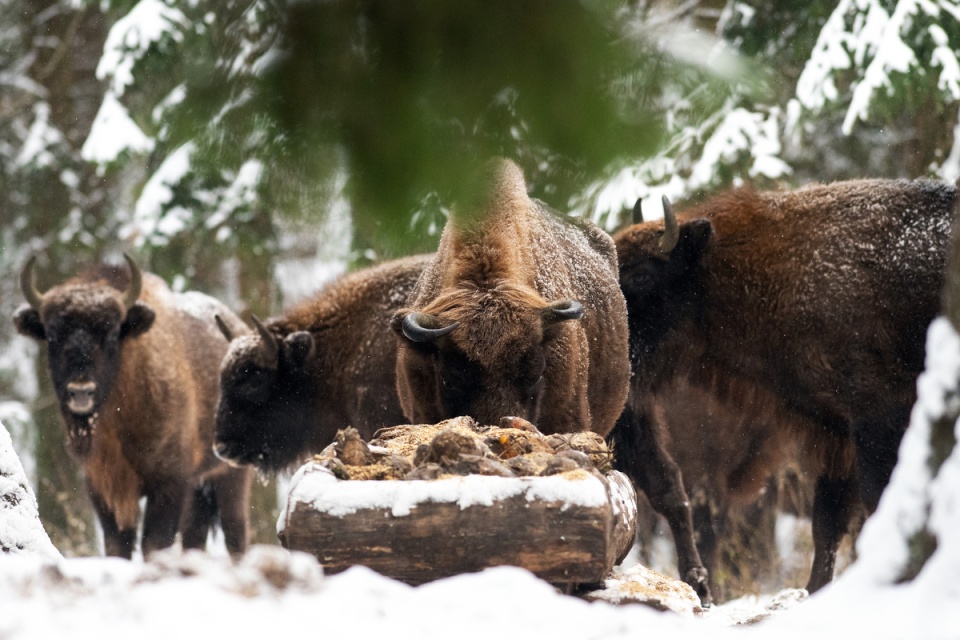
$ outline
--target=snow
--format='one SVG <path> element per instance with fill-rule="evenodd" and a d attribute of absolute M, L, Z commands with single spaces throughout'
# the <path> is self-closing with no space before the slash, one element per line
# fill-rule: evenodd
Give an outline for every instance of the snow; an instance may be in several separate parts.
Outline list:
<path fill-rule="evenodd" d="M 140 0 L 128 13 L 114 24 L 107 35 L 103 53 L 97 67 L 96 74 L 99 79 L 110 79 L 108 94 L 118 98 L 122 96 L 126 88 L 134 83 L 133 69 L 137 61 L 145 55 L 151 46 L 167 36 L 179 41 L 182 37 L 175 27 L 188 23 L 182 12 L 161 0 Z"/>
<path fill-rule="evenodd" d="M 48 167 L 55 164 L 55 157 L 49 148 L 64 143 L 63 134 L 50 123 L 50 105 L 45 102 L 39 102 L 34 105 L 34 120 L 28 132 L 27 136 L 15 161 L 16 165 L 21 167 L 32 164 L 38 167 Z"/>
<path fill-rule="evenodd" d="M 125 108 L 113 93 L 107 92 L 95 118 L 81 152 L 81 157 L 85 160 L 102 165 L 115 161 L 122 152 L 127 151 L 135 153 L 147 153 L 153 149 L 153 142 L 134 122 Z"/>
<path fill-rule="evenodd" d="M 931 25 L 928 29 L 936 47 L 931 55 L 931 67 L 941 66 L 941 72 L 938 79 L 938 89 L 949 94 L 954 101 L 960 100 L 960 64 L 953 49 L 949 45 L 948 36 L 940 25 Z"/>
<path fill-rule="evenodd" d="M 250 207 L 255 203 L 257 195 L 256 190 L 260 181 L 263 170 L 263 164 L 257 160 L 249 159 L 242 164 L 231 183 L 223 190 L 220 201 L 212 215 L 204 222 L 207 227 L 212 228 L 227 221 L 231 213 L 236 210 Z"/>
<path fill-rule="evenodd" d="M 27 480 L 26 474 L 15 451 L 9 434 L 4 426 L 0 423 L 0 560 L 10 555 L 35 555 L 44 558 L 56 558 L 61 556 L 49 539 L 41 524 L 35 495 Z"/>
<path fill-rule="evenodd" d="M 866 121 L 874 93 L 882 89 L 892 90 L 889 74 L 893 72 L 906 73 L 917 61 L 913 50 L 900 38 L 908 20 L 908 15 L 916 11 L 915 3 L 901 0 L 892 16 L 888 16 L 882 8 L 875 4 L 871 4 L 855 55 L 856 63 L 861 67 L 869 52 L 876 53 L 864 72 L 863 78 L 854 89 L 852 99 L 841 129 L 845 135 L 850 135 L 857 120 Z"/>
<path fill-rule="evenodd" d="M 195 148 L 193 143 L 187 143 L 178 148 L 166 157 L 144 186 L 136 203 L 132 223 L 122 231 L 121 235 L 135 237 L 141 244 L 149 238 L 154 243 L 162 242 L 183 230 L 193 215 L 183 207 L 174 207 L 165 211 L 164 207 L 172 201 L 174 196 L 173 189 L 190 170 L 191 157 Z"/>
<path fill-rule="evenodd" d="M 688 192 L 709 185 L 717 174 L 717 167 L 735 160 L 738 154 L 746 150 L 755 161 L 748 172 L 752 177 L 763 176 L 773 179 L 782 177 L 790 173 L 790 167 L 778 157 L 781 150 L 778 134 L 780 110 L 775 109 L 765 116 L 742 108 L 737 108 L 728 112 L 704 146 L 701 159 L 695 164 L 687 187 Z"/>
<path fill-rule="evenodd" d="M 938 88 L 954 100 L 960 99 L 960 73 L 956 51 L 949 46 L 947 34 L 937 22 L 948 14 L 960 21 L 960 10 L 952 0 L 899 0 L 890 14 L 879 0 L 841 0 L 823 28 L 797 84 L 796 96 L 802 105 L 814 113 L 819 112 L 826 104 L 836 102 L 840 95 L 834 80 L 853 67 L 858 71 L 852 81 L 852 93 L 842 125 L 843 135 L 850 135 L 858 121 L 867 121 L 871 105 L 878 93 L 893 93 L 891 74 L 904 74 L 922 65 L 915 53 L 927 46 L 933 49 L 929 63 L 931 70 L 939 66 Z M 922 16 L 933 23 L 917 38 L 913 32 L 917 19 Z"/>
<path fill-rule="evenodd" d="M 585 473 L 574 476 L 567 474 L 546 477 L 512 478 L 472 475 L 428 481 L 424 480 L 386 483 L 375 481 L 340 482 L 330 471 L 315 463 L 308 463 L 299 470 L 291 482 L 289 503 L 294 511 L 298 504 L 310 505 L 313 510 L 335 516 L 342 516 L 362 510 L 389 509 L 394 517 L 408 516 L 419 503 L 457 503 L 461 510 L 474 505 L 489 506 L 501 500 L 523 494 L 529 502 L 538 500 L 562 503 L 561 511 L 571 506 L 600 507 L 607 503 L 606 485 L 595 476 Z M 278 522 L 278 532 L 283 530 L 287 515 L 285 508 Z M 338 485 L 334 496 L 329 490 L 334 485 Z"/>
<path fill-rule="evenodd" d="M 779 179 L 792 173 L 792 169 L 781 157 L 780 129 L 783 118 L 781 110 L 775 107 L 762 112 L 736 107 L 729 100 L 727 105 L 698 128 L 686 127 L 678 131 L 664 150 L 654 157 L 637 165 L 625 167 L 614 176 L 588 187 L 583 202 L 573 208 L 573 214 L 588 217 L 597 224 L 611 229 L 617 226 L 619 212 L 632 208 L 637 198 L 659 202 L 662 196 L 675 201 L 713 184 L 723 167 L 743 156 L 753 159 L 747 171 L 749 177 Z M 703 147 L 689 168 L 683 166 L 682 161 L 701 142 Z M 655 219 L 658 215 L 647 216 L 646 212 L 651 209 L 645 202 L 644 219 Z"/>

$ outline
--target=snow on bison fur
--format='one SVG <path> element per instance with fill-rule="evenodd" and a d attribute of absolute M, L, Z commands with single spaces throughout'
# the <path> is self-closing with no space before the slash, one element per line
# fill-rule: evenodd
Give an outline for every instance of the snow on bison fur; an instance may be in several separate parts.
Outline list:
<path fill-rule="evenodd" d="M 731 191 L 666 220 L 636 224 L 616 233 L 621 285 L 628 304 L 633 381 L 626 409 L 613 434 L 618 459 L 670 523 L 682 557 L 681 540 L 688 539 L 690 515 L 678 467 L 663 448 L 664 427 L 654 420 L 658 394 L 679 380 L 707 390 L 728 406 L 740 407 L 746 419 L 776 430 L 773 439 L 794 438 L 806 457 L 805 470 L 816 478 L 813 510 L 814 560 L 807 589 L 813 592 L 832 580 L 836 550 L 860 501 L 872 513 L 896 463 L 898 447 L 916 397 L 916 380 L 923 367 L 925 331 L 938 311 L 957 190 L 953 185 L 923 180 L 855 180 L 780 192 Z M 763 464 L 763 447 L 737 462 L 748 471 L 740 480 L 761 483 L 772 471 Z M 727 462 L 716 460 L 718 475 Z"/>
<path fill-rule="evenodd" d="M 173 293 L 159 276 L 141 272 L 133 260 L 125 256 L 130 271 L 102 264 L 41 294 L 33 283 L 33 257 L 21 271 L 20 286 L 27 301 L 13 316 L 19 333 L 47 344 L 49 370 L 67 433 L 68 451 L 81 462 L 92 503 L 103 530 L 106 554 L 130 558 L 136 543 L 140 498 L 146 497 L 141 548 L 144 554 L 172 545 L 179 530 L 186 548 L 202 548 L 219 515 L 228 551 L 242 554 L 247 543 L 250 472 L 231 468 L 214 457 L 212 448 L 219 366 L 228 346 L 215 325 L 215 314 L 240 331 L 244 324 L 223 304 L 199 292 Z"/>

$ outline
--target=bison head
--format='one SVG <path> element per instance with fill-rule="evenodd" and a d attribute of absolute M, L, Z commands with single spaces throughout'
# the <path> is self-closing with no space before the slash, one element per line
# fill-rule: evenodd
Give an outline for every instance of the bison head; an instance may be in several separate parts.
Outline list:
<path fill-rule="evenodd" d="M 221 330 L 232 343 L 221 367 L 221 391 L 217 412 L 214 450 L 218 457 L 232 464 L 251 464 L 264 473 L 279 471 L 295 463 L 308 442 L 313 412 L 313 387 L 309 367 L 314 358 L 315 346 L 313 337 L 308 331 L 296 331 L 280 339 L 254 317 L 257 334 L 234 337 L 224 323 L 218 320 Z"/>
<path fill-rule="evenodd" d="M 583 317 L 584 311 L 580 303 L 572 300 L 548 303 L 534 292 L 506 284 L 490 289 L 459 289 L 440 297 L 422 311 L 400 310 L 390 324 L 400 339 L 397 367 L 398 390 L 403 408 L 412 421 L 432 423 L 456 416 L 469 415 L 483 424 L 496 424 L 502 416 L 518 416 L 535 423 L 539 420 L 544 391 L 558 386 L 566 387 L 577 374 L 569 364 L 568 353 L 577 343 L 565 329 L 570 323 Z"/>
<path fill-rule="evenodd" d="M 632 347 L 639 342 L 645 348 L 652 348 L 668 328 L 688 317 L 692 306 L 702 297 L 703 278 L 702 261 L 713 234 L 713 226 L 707 218 L 690 219 L 679 222 L 672 212 L 669 201 L 664 197 L 664 222 L 642 222 L 639 199 L 634 210 L 634 219 L 637 223 L 619 232 L 614 236 L 620 267 L 620 285 L 627 302 Z"/>
<path fill-rule="evenodd" d="M 14 316 L 15 326 L 21 334 L 46 343 L 48 347 L 48 364 L 53 384 L 67 428 L 69 445 L 74 454 L 82 458 L 89 453 L 92 436 L 96 428 L 99 410 L 113 389 L 119 372 L 121 352 L 125 341 L 146 332 L 152 325 L 155 315 L 150 307 L 138 299 L 142 288 L 141 272 L 133 260 L 125 254 L 130 273 L 129 283 L 123 291 L 109 285 L 105 280 L 77 278 L 41 294 L 34 285 L 33 270 L 35 258 L 31 257 L 21 272 L 20 285 L 27 302 L 18 309 Z"/>

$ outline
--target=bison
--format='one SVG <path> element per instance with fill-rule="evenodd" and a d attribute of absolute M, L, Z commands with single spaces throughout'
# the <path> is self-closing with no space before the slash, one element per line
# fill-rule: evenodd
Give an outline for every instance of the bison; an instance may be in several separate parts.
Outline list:
<path fill-rule="evenodd" d="M 141 546 L 144 555 L 172 544 L 180 530 L 184 548 L 203 548 L 219 514 L 228 551 L 237 555 L 246 549 L 250 472 L 231 468 L 215 458 L 211 450 L 218 387 L 217 369 L 228 347 L 213 322 L 215 314 L 241 332 L 244 324 L 221 303 L 199 292 L 173 293 L 161 278 L 141 271 L 130 257 L 125 256 L 129 271 L 102 264 L 41 294 L 33 284 L 34 257 L 29 260 L 21 272 L 20 285 L 27 302 L 13 316 L 19 333 L 47 344 L 49 371 L 67 434 L 68 451 L 81 462 L 89 495 L 102 528 L 106 555 L 130 558 L 136 544 L 140 497 L 146 497 Z"/>
<path fill-rule="evenodd" d="M 617 280 L 617 260 L 612 238 L 587 221 L 561 216 L 527 194 L 524 176 L 514 162 L 499 159 L 486 164 L 473 195 L 456 206 L 442 234 L 436 258 L 427 266 L 407 305 L 396 313 L 391 324 L 398 337 L 397 388 L 405 415 L 414 422 L 434 423 L 465 414 L 484 424 L 496 424 L 503 416 L 517 416 L 537 424 L 546 434 L 590 430 L 605 435 L 611 430 L 625 402 L 629 378 L 626 307 Z"/>
<path fill-rule="evenodd" d="M 696 548 L 707 571 L 712 595 L 724 599 L 758 588 L 775 577 L 781 564 L 775 538 L 775 523 L 779 511 L 808 516 L 813 493 L 807 475 L 799 473 L 801 467 L 815 474 L 815 460 L 802 455 L 800 443 L 770 427 L 761 416 L 746 414 L 742 402 L 723 402 L 703 388 L 679 380 L 658 390 L 653 423 L 663 430 L 663 445 L 681 471 L 685 491 L 690 500 Z"/>
<path fill-rule="evenodd" d="M 266 474 L 283 470 L 299 462 L 306 455 L 318 452 L 333 440 L 337 430 L 353 425 L 368 440 L 377 429 L 405 421 L 397 396 L 395 375 L 396 343 L 386 328 L 395 311 L 403 304 L 432 256 L 416 256 L 386 263 L 341 277 L 307 300 L 263 324 L 254 318 L 257 334 L 236 336 L 226 325 L 222 329 L 232 344 L 221 366 L 221 399 L 217 410 L 216 455 L 235 464 L 253 465 Z"/>
<path fill-rule="evenodd" d="M 679 470 L 664 446 L 664 427 L 654 419 L 658 396 L 678 381 L 704 389 L 722 402 L 740 408 L 746 418 L 775 430 L 771 439 L 794 438 L 806 458 L 805 469 L 816 477 L 812 515 L 815 550 L 808 590 L 815 591 L 832 580 L 836 550 L 860 501 L 872 513 L 890 476 L 916 394 L 915 382 L 923 367 L 925 331 L 938 310 L 957 188 L 934 181 L 856 180 L 783 192 L 729 191 L 676 217 L 667 208 L 664 222 L 636 223 L 614 235 L 620 262 L 620 282 L 628 304 L 632 377 L 630 398 L 613 436 L 621 459 L 661 513 L 667 516 L 678 542 L 689 538 L 689 512 Z M 764 451 L 741 441 L 747 464 Z"/>

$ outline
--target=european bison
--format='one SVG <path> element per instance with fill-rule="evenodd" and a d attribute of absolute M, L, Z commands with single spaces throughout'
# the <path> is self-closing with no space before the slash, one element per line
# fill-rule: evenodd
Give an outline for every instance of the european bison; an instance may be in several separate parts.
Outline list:
<path fill-rule="evenodd" d="M 436 258 L 427 266 L 406 307 L 397 312 L 391 324 L 398 336 L 397 387 L 405 415 L 414 422 L 431 423 L 466 414 L 482 423 L 497 424 L 501 417 L 514 415 L 536 423 L 545 434 L 589 429 L 606 436 L 623 408 L 629 380 L 626 309 L 617 280 L 617 261 L 612 239 L 587 221 L 561 216 L 528 196 L 521 169 L 507 159 L 487 163 L 473 197 L 456 205 L 443 232 Z"/>
<path fill-rule="evenodd" d="M 254 318 L 258 334 L 235 337 L 225 326 L 225 334 L 233 340 L 221 368 L 221 398 L 217 413 L 216 455 L 235 464 L 255 465 L 261 472 L 279 472 L 301 461 L 304 456 L 321 451 L 346 426 L 354 426 L 366 440 L 378 429 L 405 421 L 397 396 L 395 375 L 396 343 L 385 331 L 392 315 L 402 306 L 431 256 L 418 256 L 390 262 L 341 277 L 307 300 L 263 324 Z"/>
<path fill-rule="evenodd" d="M 744 415 L 777 430 L 773 438 L 797 437 L 816 481 L 813 514 L 815 553 L 808 589 L 814 592 L 832 579 L 836 549 L 860 500 L 873 512 L 897 459 L 897 450 L 916 396 L 915 382 L 923 366 L 925 330 L 938 311 L 950 228 L 957 194 L 955 186 L 929 181 L 860 180 L 808 187 L 797 191 L 760 193 L 742 188 L 722 195 L 675 218 L 633 225 L 615 235 L 620 264 L 620 281 L 629 309 L 631 362 L 634 375 L 630 398 L 614 436 L 621 458 L 659 511 L 666 515 L 678 541 L 688 538 L 689 514 L 678 469 L 663 447 L 663 435 L 653 419 L 658 393 L 679 379 L 706 389 L 724 402 L 741 407 Z"/>
<path fill-rule="evenodd" d="M 801 455 L 799 443 L 771 427 L 763 417 L 746 413 L 742 402 L 721 401 L 703 388 L 679 380 L 658 390 L 653 421 L 663 432 L 663 445 L 681 471 L 684 489 L 690 501 L 696 547 L 708 574 L 711 593 L 722 600 L 761 588 L 777 576 L 781 562 L 775 537 L 776 520 L 780 511 L 809 516 L 812 499 L 812 486 L 802 468 L 816 475 L 815 460 Z"/>
<path fill-rule="evenodd" d="M 146 497 L 141 548 L 144 555 L 172 544 L 179 529 L 186 548 L 202 548 L 219 512 L 228 551 L 241 554 L 246 548 L 250 473 L 223 465 L 211 452 L 218 387 L 217 370 L 227 347 L 214 322 L 215 313 L 240 332 L 244 324 L 220 302 L 197 292 L 174 294 L 158 276 L 141 272 L 133 260 L 125 255 L 130 271 L 103 265 L 40 294 L 33 283 L 33 257 L 21 271 L 20 286 L 27 301 L 13 316 L 19 333 L 47 344 L 49 370 L 65 426 L 69 451 L 82 463 L 89 493 L 103 531 L 106 554 L 130 558 L 136 542 L 140 497 Z"/>

